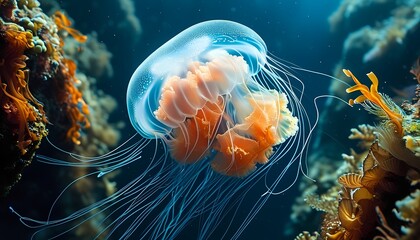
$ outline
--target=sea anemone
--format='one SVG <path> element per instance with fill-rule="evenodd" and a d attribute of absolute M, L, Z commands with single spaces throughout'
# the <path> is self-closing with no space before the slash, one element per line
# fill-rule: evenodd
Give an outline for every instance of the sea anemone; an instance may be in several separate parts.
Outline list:
<path fill-rule="evenodd" d="M 0 34 L 1 38 L 0 53 L 0 79 L 1 87 L 0 102 L 7 117 L 11 122 L 9 123 L 18 125 L 16 134 L 18 145 L 23 155 L 27 151 L 26 147 L 34 141 L 38 141 L 43 137 L 32 133 L 29 129 L 29 124 L 35 122 L 40 118 L 45 124 L 46 122 L 44 111 L 42 106 L 31 93 L 28 86 L 29 75 L 26 65 L 27 56 L 23 53 L 34 46 L 32 42 L 32 34 L 26 31 L 17 25 L 0 22 Z"/>

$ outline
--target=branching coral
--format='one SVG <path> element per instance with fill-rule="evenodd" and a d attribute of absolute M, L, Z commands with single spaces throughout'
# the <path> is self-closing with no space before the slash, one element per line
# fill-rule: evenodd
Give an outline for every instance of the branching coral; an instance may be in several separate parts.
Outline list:
<path fill-rule="evenodd" d="M 420 234 L 419 230 L 420 222 L 420 191 L 418 188 L 415 192 L 400 201 L 396 202 L 396 206 L 397 210 L 396 212 L 398 217 L 408 223 L 408 227 L 403 227 L 402 230 L 406 236 L 405 239 L 414 239 Z"/>
<path fill-rule="evenodd" d="M 363 94 L 354 99 L 350 99 L 349 103 L 352 105 L 356 103 L 362 104 L 368 111 L 385 120 L 376 128 L 376 133 L 379 139 L 380 145 L 396 157 L 407 163 L 418 170 L 420 170 L 420 159 L 407 149 L 410 148 L 415 148 L 416 142 L 411 136 L 406 134 L 412 133 L 414 129 L 418 128 L 419 124 L 418 122 L 405 114 L 402 109 L 395 104 L 389 97 L 378 92 L 378 88 L 379 82 L 376 76 L 372 72 L 367 75 L 373 84 L 369 88 L 363 84 L 348 70 L 342 70 L 347 76 L 352 78 L 356 85 L 345 90 L 349 93 L 359 91 Z M 405 147 L 403 140 L 406 139 L 406 145 Z"/>
<path fill-rule="evenodd" d="M 364 149 L 368 149 L 375 139 L 376 137 L 374 133 L 375 128 L 372 126 L 366 124 L 362 124 L 358 126 L 358 128 L 350 128 L 351 134 L 349 137 L 349 139 L 360 140 L 360 141 L 359 145 Z"/>
<path fill-rule="evenodd" d="M 363 84 L 353 75 L 351 71 L 343 69 L 343 71 L 347 77 L 351 77 L 356 84 L 355 86 L 350 87 L 346 89 L 346 93 L 350 93 L 359 91 L 363 94 L 354 99 L 349 100 L 350 105 L 357 103 L 364 103 L 367 99 L 371 104 L 367 104 L 365 105 L 369 111 L 381 117 L 383 116 L 382 111 L 386 114 L 388 120 L 393 123 L 396 130 L 401 137 L 403 134 L 402 122 L 403 118 L 402 113 L 398 106 L 389 99 L 390 98 L 378 92 L 378 88 L 379 82 L 375 74 L 371 72 L 367 74 L 372 83 L 370 88 Z"/>
<path fill-rule="evenodd" d="M 362 61 L 369 64 L 380 61 L 384 58 L 397 58 L 405 52 L 400 50 L 406 48 L 407 43 L 415 47 L 417 42 L 409 43 L 410 39 L 418 29 L 420 11 L 418 7 L 420 1 L 416 0 L 396 0 L 392 1 L 380 0 L 345 0 L 333 15 L 331 15 L 329 20 L 332 31 L 341 36 L 349 34 L 344 47 L 345 54 L 351 55 L 351 49 L 353 52 L 358 51 L 357 55 L 352 55 L 351 58 L 358 57 L 358 61 Z M 349 65 L 349 59 L 342 59 L 346 61 L 345 65 Z M 377 14 L 370 14 L 373 12 Z"/>

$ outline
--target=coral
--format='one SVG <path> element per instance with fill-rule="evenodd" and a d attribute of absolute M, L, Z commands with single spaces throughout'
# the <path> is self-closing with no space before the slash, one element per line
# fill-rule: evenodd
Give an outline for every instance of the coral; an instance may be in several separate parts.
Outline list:
<path fill-rule="evenodd" d="M 87 105 L 83 99 L 81 93 L 76 86 L 81 82 L 76 78 L 76 66 L 74 61 L 67 59 L 63 59 L 60 66 L 61 72 L 59 73 L 63 79 L 68 79 L 64 83 L 62 94 L 59 94 L 60 98 L 58 99 L 60 103 L 64 104 L 70 121 L 71 125 L 67 132 L 66 137 L 72 140 L 75 144 L 80 145 L 79 137 L 80 139 L 80 129 L 83 127 L 87 128 L 91 126 L 86 116 L 90 113 Z"/>
<path fill-rule="evenodd" d="M 90 128 L 84 130 L 84 134 L 81 134 L 80 139 L 81 144 L 75 147 L 74 152 L 86 156 L 92 156 L 101 155 L 109 152 L 109 148 L 117 145 L 120 139 L 120 131 L 124 126 L 124 122 L 109 123 L 110 114 L 116 110 L 118 106 L 116 100 L 111 96 L 98 89 L 99 77 L 105 76 L 112 77 L 113 73 L 113 69 L 110 62 L 112 55 L 108 50 L 106 46 L 97 39 L 97 33 L 88 34 L 88 38 L 85 43 L 81 43 L 73 38 L 64 38 L 63 48 L 65 56 L 73 60 L 81 71 L 76 73 L 75 79 L 77 79 L 77 88 L 80 92 L 85 102 L 89 104 L 89 113 L 85 118 L 89 122 Z"/>
<path fill-rule="evenodd" d="M 344 75 L 342 68 L 351 68 L 356 75 L 360 73 L 368 72 L 373 69 L 380 74 L 378 78 L 386 78 L 388 87 L 383 87 L 383 92 L 394 99 L 395 89 L 404 89 L 413 84 L 407 72 L 407 68 L 418 56 L 420 50 L 418 42 L 420 30 L 419 24 L 420 14 L 420 0 L 395 0 L 391 1 L 377 0 L 343 0 L 330 18 L 331 38 L 340 45 L 337 50 L 342 55 L 333 71 L 333 76 L 349 83 L 354 81 Z M 372 117 L 362 111 L 352 115 L 352 118 L 342 117 L 348 114 L 346 105 L 332 100 L 325 105 L 318 128 L 321 133 L 330 129 L 341 129 L 351 127 L 355 124 L 368 123 Z M 313 137 L 319 145 L 314 147 L 320 151 L 339 154 L 343 150 L 338 150 L 335 144 L 331 144 L 330 140 L 326 134 L 319 134 Z M 333 80 L 329 88 L 330 94 L 345 99 L 349 98 L 343 90 L 343 82 Z M 347 140 L 345 135 L 334 137 L 338 141 L 346 144 Z"/>
<path fill-rule="evenodd" d="M 370 88 L 360 83 L 349 70 L 343 70 L 348 77 L 352 77 L 356 85 L 347 89 L 349 93 L 359 91 L 363 94 L 354 100 L 350 100 L 350 104 L 358 103 L 364 105 L 365 109 L 382 119 L 381 123 L 375 127 L 360 124 L 359 129 L 352 129 L 350 137 L 361 141 L 360 147 L 365 148 L 371 140 L 375 139 L 362 163 L 354 160 L 362 156 L 353 151 L 351 155 L 343 155 L 343 159 L 347 161 L 347 168 L 340 168 L 336 172 L 342 174 L 336 179 L 342 190 L 337 190 L 337 185 L 331 187 L 329 191 L 319 196 L 313 195 L 307 196 L 307 203 L 316 209 L 325 212 L 320 234 L 322 239 L 417 239 L 419 234 L 417 230 L 418 224 L 418 198 L 417 200 L 420 158 L 405 147 L 408 141 L 414 141 L 419 135 L 417 128 L 417 122 L 413 123 L 413 111 L 405 111 L 411 108 L 407 102 L 405 108 L 400 108 L 389 98 L 378 92 L 378 80 L 372 73 L 368 75 L 372 82 Z M 414 195 L 409 195 L 414 188 Z M 333 197 L 338 191 L 338 198 Z M 396 216 L 393 209 L 397 207 Z M 413 101 L 413 105 L 418 103 Z"/>
<path fill-rule="evenodd" d="M 368 209 L 374 222 L 361 222 L 365 225 L 374 224 L 373 228 L 366 226 L 360 226 L 365 232 L 361 235 L 354 234 L 351 236 L 363 239 L 396 239 L 405 237 L 399 227 L 408 225 L 396 218 L 392 211 L 396 201 L 405 197 L 414 189 L 418 189 L 415 179 L 419 178 L 418 169 L 420 160 L 418 154 L 418 120 L 419 112 L 418 101 L 420 93 L 420 87 L 417 86 L 416 95 L 412 102 L 405 102 L 401 108 L 390 98 L 396 93 L 389 90 L 404 89 L 404 93 L 413 94 L 412 89 L 406 86 L 412 85 L 406 66 L 412 65 L 413 60 L 418 58 L 419 48 L 418 42 L 419 30 L 419 0 L 397 0 L 393 1 L 375 0 L 342 0 L 337 11 L 329 18 L 334 41 L 343 42 L 341 58 L 334 70 L 333 76 L 352 83 L 353 78 L 347 78 L 342 67 L 351 68 L 356 73 L 369 71 L 374 68 L 380 80 L 386 78 L 386 82 L 390 87 L 381 87 L 382 94 L 374 85 L 378 85 L 376 76 L 370 74 L 371 83 L 364 87 L 357 83 L 351 90 L 362 90 L 367 96 L 362 95 L 356 102 L 365 102 L 361 105 L 379 121 L 367 130 L 366 139 L 376 139 L 379 153 L 369 153 L 370 157 L 383 158 L 390 154 L 394 157 L 363 174 L 375 161 L 365 161 L 365 168 L 361 170 L 362 162 L 356 160 L 367 153 L 351 150 L 351 154 L 342 154 L 343 158 L 346 162 L 329 174 L 341 179 L 344 188 L 351 186 L 360 186 L 360 179 L 364 179 L 362 187 L 375 193 L 373 198 L 360 201 L 374 203 L 374 206 L 367 206 L 342 193 L 340 198 L 353 204 L 346 207 L 344 202 L 340 207 L 348 209 L 342 212 L 341 218 L 349 221 L 348 229 L 342 227 L 341 220 L 337 215 L 327 213 L 324 217 L 324 223 L 321 228 L 324 237 L 328 233 L 330 237 L 350 237 L 352 216 L 347 213 L 354 213 L 356 222 L 364 217 L 362 209 Z M 372 121 L 370 117 L 362 111 L 350 111 L 346 105 L 330 101 L 323 112 L 319 127 L 322 132 L 332 129 L 339 131 Z M 340 155 L 336 142 L 346 145 L 345 135 L 336 135 L 333 142 L 325 135 L 314 136 L 317 144 L 313 149 L 310 158 L 323 161 L 325 165 L 338 166 L 332 154 Z M 343 99 L 348 99 L 347 95 L 343 90 L 343 83 L 334 80 L 330 87 L 330 93 Z M 352 129 L 354 139 L 362 140 L 358 147 L 365 149 L 371 145 L 369 141 L 363 143 L 364 129 Z M 306 189 L 312 189 L 323 184 L 316 177 L 317 183 L 311 185 L 307 182 Z M 313 221 L 314 213 L 310 211 L 308 220 L 303 220 L 308 227 Z M 396 187 L 403 191 L 399 193 L 390 194 Z M 316 196 L 328 191 L 321 189 Z M 409 239 L 418 239 L 418 234 L 413 236 Z M 416 76 L 417 70 L 410 71 Z M 352 188 L 351 193 L 358 193 Z M 313 168 L 322 167 L 316 164 Z M 382 194 L 375 194 L 378 190 Z M 366 231 L 371 233 L 370 237 Z"/>
<path fill-rule="evenodd" d="M 54 14 L 54 21 L 57 26 L 58 30 L 63 30 L 69 34 L 75 39 L 79 42 L 85 42 L 87 39 L 87 37 L 79 32 L 79 31 L 73 28 L 71 28 L 72 23 L 62 12 L 58 11 Z"/>
<path fill-rule="evenodd" d="M 415 91 L 415 95 L 413 99 L 411 105 L 407 100 L 403 103 L 402 107 L 404 111 L 410 113 L 411 117 L 405 121 L 405 127 L 407 134 L 403 138 L 405 141 L 405 147 L 407 148 L 415 154 L 415 156 L 420 157 L 420 84 L 419 86 L 420 80 L 420 56 L 413 66 L 410 72 L 413 74 L 418 83 Z"/>
<path fill-rule="evenodd" d="M 378 92 L 378 79 L 372 72 L 367 75 L 372 82 L 370 88 L 360 83 L 354 75 L 348 70 L 343 70 L 346 75 L 352 78 L 356 85 L 347 89 L 346 92 L 351 93 L 359 90 L 362 94 L 354 100 L 351 98 L 349 102 L 351 106 L 355 103 L 362 104 L 368 112 L 369 111 L 384 120 L 376 129 L 377 136 L 382 147 L 395 156 L 420 171 L 420 159 L 412 153 L 416 153 L 418 141 L 415 138 L 407 134 L 414 134 L 418 136 L 420 132 L 416 131 L 419 129 L 419 124 L 418 120 L 404 113 L 402 109 L 395 104 L 389 97 Z M 406 145 L 402 144 L 405 139 Z"/>
<path fill-rule="evenodd" d="M 62 93 L 58 95 L 59 102 L 65 106 L 67 114 L 71 123 L 71 125 L 67 132 L 66 137 L 72 140 L 75 144 L 79 145 L 80 132 L 81 128 L 90 128 L 90 123 L 87 118 L 89 111 L 88 106 L 84 100 L 80 91 L 77 86 L 80 82 L 76 77 L 76 65 L 74 61 L 67 58 L 62 58 L 60 62 L 59 70 L 58 74 L 60 79 L 64 79 Z M 61 12 L 57 11 L 54 15 L 54 21 L 57 25 L 57 29 L 69 34 L 77 41 L 82 43 L 86 41 L 87 37 L 71 27 L 71 21 Z M 65 35 L 60 38 L 60 46 L 63 47 Z"/>
<path fill-rule="evenodd" d="M 0 19 L 0 81 L 1 85 L 0 98 L 1 109 L 0 113 L 1 119 L 0 132 L 1 150 L 5 157 L 1 160 L 1 186 L 3 195 L 20 179 L 23 168 L 29 165 L 42 140 L 47 134 L 47 124 L 52 123 L 59 129 L 65 130 L 69 139 L 75 143 L 79 143 L 80 130 L 90 125 L 87 117 L 89 110 L 78 88 L 79 81 L 76 77 L 76 64 L 64 56 L 63 47 L 66 34 L 70 34 L 80 41 L 85 41 L 86 37 L 70 27 L 71 22 L 62 13 L 58 12 L 51 18 L 43 13 L 38 1 L 34 0 L 18 1 L 4 0 L 0 2 L 2 8 Z"/>
<path fill-rule="evenodd" d="M 49 144 L 40 144 L 48 132 L 49 141 L 74 153 L 92 156 L 108 153 L 111 147 L 117 145 L 124 124 L 120 122 L 111 124 L 108 117 L 118 107 L 115 99 L 97 88 L 97 76 L 104 75 L 111 78 L 113 70 L 109 61 L 112 56 L 105 46 L 91 33 L 88 38 L 72 27 L 70 19 L 59 9 L 49 16 L 45 14 L 37 0 L 0 0 L 0 81 L 2 88 L 0 92 L 0 150 L 2 154 L 0 165 L 0 186 L 3 196 L 15 206 L 21 204 L 40 216 L 51 207 L 49 200 L 62 190 L 60 182 L 69 180 L 89 174 L 92 169 L 82 168 L 60 169 L 56 171 L 48 171 L 51 166 L 41 164 L 31 165 L 31 169 L 22 176 L 25 167 L 29 166 L 38 147 L 49 156 L 55 153 Z M 98 178 L 84 178 L 76 183 L 63 200 L 67 207 L 58 209 L 58 215 L 93 203 L 105 195 L 110 195 L 118 189 L 112 179 L 118 172 Z M 104 230 L 98 228 L 95 221 L 113 221 L 103 214 L 93 213 L 92 219 L 70 234 L 75 239 L 89 239 Z M 21 228 L 10 214 L 3 214 L 1 229 L 22 230 L 21 237 L 28 233 L 29 229 Z M 56 182 L 58 184 L 50 184 L 47 191 L 39 186 L 41 181 Z M 13 185 L 22 178 L 21 184 L 16 184 L 17 189 L 6 196 Z M 5 232 L 5 238 L 12 238 L 11 232 Z M 38 208 L 39 201 L 44 205 Z M 30 204 L 25 200 L 30 198 Z M 55 2 L 48 1 L 55 6 Z"/>
<path fill-rule="evenodd" d="M 338 182 L 341 186 L 341 190 L 339 194 L 338 202 L 335 202 L 330 199 L 320 198 L 316 200 L 311 200 L 311 203 L 315 202 L 319 206 L 318 209 L 327 212 L 323 221 L 321 236 L 325 239 L 368 239 L 378 234 L 376 231 L 379 223 L 377 217 L 371 217 L 376 215 L 375 208 L 385 209 L 388 215 L 391 212 L 392 208 L 388 201 L 392 202 L 408 192 L 409 184 L 405 177 L 409 167 L 403 162 L 395 158 L 387 152 L 379 147 L 376 141 L 371 147 L 367 156 L 363 162 L 361 172 L 359 173 L 349 173 L 342 175 L 338 178 Z M 334 206 L 339 206 L 336 208 L 331 208 Z"/>
<path fill-rule="evenodd" d="M 324 194 L 320 195 L 316 195 L 310 194 L 306 196 L 305 201 L 305 202 L 318 211 L 322 211 L 331 214 L 337 214 L 338 203 L 336 200 L 338 196 L 338 191 L 337 187 L 332 187 Z"/>
<path fill-rule="evenodd" d="M 372 22 L 376 20 L 375 18 L 382 19 L 386 17 L 382 14 L 390 12 L 394 8 L 396 4 L 394 1 L 380 0 L 358 1 L 350 0 L 343 0 L 338 9 L 329 17 L 329 21 L 331 30 L 335 32 L 340 31 L 346 32 L 358 26 L 366 24 L 366 22 Z M 375 16 L 371 16 L 371 12 L 382 13 L 380 14 L 375 14 Z M 344 24 L 347 29 L 341 29 Z M 347 24 L 347 22 L 354 23 L 351 25 Z"/>
<path fill-rule="evenodd" d="M 109 123 L 109 115 L 117 109 L 117 103 L 115 99 L 109 95 L 106 94 L 102 91 L 98 91 L 95 87 L 96 79 L 87 77 L 86 75 L 80 73 L 76 76 L 81 81 L 80 90 L 83 94 L 84 99 L 89 103 L 90 113 L 87 117 L 89 122 L 91 123 L 91 127 L 85 130 L 85 134 L 80 137 L 81 144 L 75 147 L 74 152 L 86 156 L 93 156 L 105 154 L 111 150 L 109 148 L 117 145 L 121 137 L 120 129 L 124 128 L 124 123 L 122 122 L 112 123 L 114 124 Z"/>
<path fill-rule="evenodd" d="M 320 239 L 320 237 L 319 233 L 315 232 L 314 231 L 313 235 L 310 233 L 306 231 L 305 231 L 301 233 L 294 239 L 297 240 L 315 240 Z"/>
<path fill-rule="evenodd" d="M 351 49 L 356 49 L 363 50 L 358 57 L 365 63 L 374 62 L 396 51 L 401 55 L 400 49 L 404 47 L 404 43 L 416 29 L 419 23 L 420 10 L 416 7 L 420 2 L 417 0 L 396 0 L 392 1 L 380 0 L 356 1 L 347 0 L 342 2 L 338 10 L 329 19 L 331 30 L 336 33 L 342 35 L 350 33 L 350 37 L 346 40 L 344 48 L 347 53 Z M 378 14 L 369 14 L 373 12 Z"/>
<path fill-rule="evenodd" d="M 327 216 L 337 216 L 339 190 L 341 188 L 337 183 L 337 179 L 342 175 L 352 172 L 359 172 L 360 166 L 366 157 L 370 148 L 376 137 L 373 133 L 374 127 L 366 124 L 358 125 L 358 129 L 352 128 L 348 139 L 358 140 L 357 146 L 359 147 L 358 152 L 350 148 L 350 154 L 341 154 L 343 162 L 333 161 L 325 156 L 321 156 L 314 154 L 311 155 L 314 164 L 309 172 L 309 177 L 317 182 L 310 181 L 305 178 L 300 182 L 299 189 L 302 194 L 296 198 L 295 202 L 292 206 L 292 213 L 290 217 L 290 223 L 297 226 L 293 226 L 294 229 L 299 228 L 303 221 L 313 223 L 312 219 L 319 218 L 311 208 L 320 211 L 325 212 Z M 286 234 L 292 234 L 287 231 Z M 328 162 L 331 164 L 324 164 Z"/>
<path fill-rule="evenodd" d="M 121 14 L 126 18 L 122 20 L 120 24 L 122 29 L 129 29 L 132 34 L 131 36 L 134 38 L 133 41 L 135 43 L 137 42 L 142 31 L 142 27 L 141 26 L 140 21 L 136 15 L 135 10 L 136 9 L 134 5 L 135 5 L 133 0 L 118 0 L 120 6 L 122 11 L 125 14 Z"/>
<path fill-rule="evenodd" d="M 107 50 L 105 44 L 99 41 L 96 31 L 92 33 L 87 35 L 88 37 L 87 41 L 82 44 L 74 39 L 72 38 L 66 38 L 66 42 L 64 46 L 64 49 L 67 55 L 71 56 L 71 58 L 77 62 L 77 65 L 80 70 L 89 76 L 95 77 L 97 79 L 102 77 L 111 78 L 113 75 L 113 69 L 111 63 L 112 54 Z"/>
<path fill-rule="evenodd" d="M 17 140 L 17 144 L 22 152 L 22 155 L 27 152 L 27 146 L 33 142 L 39 142 L 43 135 L 36 135 L 30 131 L 29 126 L 31 123 L 38 122 L 46 123 L 42 105 L 37 101 L 29 90 L 28 81 L 28 72 L 25 61 L 28 58 L 24 55 L 24 51 L 34 47 L 32 40 L 32 34 L 25 31 L 17 25 L 12 23 L 10 24 L 0 23 L 0 34 L 2 37 L 1 53 L 0 78 L 1 88 L 0 103 L 3 107 L 5 117 L 10 123 L 18 126 L 16 130 Z"/>
<path fill-rule="evenodd" d="M 414 239 L 420 235 L 419 229 L 420 225 L 419 216 L 420 218 L 420 190 L 418 189 L 411 194 L 405 198 L 401 200 L 396 202 L 396 206 L 397 210 L 396 213 L 398 217 L 408 223 L 408 227 L 402 227 L 402 231 L 405 235 L 403 239 Z"/>
<path fill-rule="evenodd" d="M 384 114 L 381 112 L 384 112 L 388 120 L 393 123 L 396 130 L 399 135 L 403 135 L 402 119 L 403 117 L 401 111 L 397 105 L 388 97 L 378 92 L 378 86 L 379 82 L 375 74 L 371 72 L 367 74 L 372 83 L 369 89 L 366 85 L 361 84 L 357 78 L 353 75 L 351 71 L 344 69 L 343 71 L 347 77 L 351 77 L 356 84 L 355 86 L 350 87 L 346 89 L 347 94 L 348 93 L 359 91 L 363 94 L 354 99 L 350 99 L 348 104 L 352 105 L 356 103 L 363 103 L 367 101 L 369 104 L 364 105 L 369 111 L 378 116 L 384 118 Z"/>
<path fill-rule="evenodd" d="M 1 109 L 0 114 L 1 123 L 0 128 L 0 135 L 1 151 L 3 155 L 1 163 L 0 186 L 3 195 L 7 194 L 10 189 L 21 177 L 21 171 L 30 164 L 36 149 L 38 149 L 42 139 L 47 135 L 46 125 L 47 121 L 43 107 L 38 100 L 34 97 L 29 89 L 29 85 L 30 73 L 26 62 L 29 58 L 37 49 L 37 42 L 32 32 L 14 22 L 10 22 L 11 19 L 16 19 L 11 12 L 5 10 L 10 8 L 12 9 L 16 8 L 15 2 L 11 1 L 2 1 L 1 4 L 4 8 L 0 20 L 0 83 L 1 85 L 0 98 Z"/>
<path fill-rule="evenodd" d="M 362 149 L 368 149 L 375 139 L 376 137 L 374 133 L 375 129 L 374 127 L 366 124 L 362 124 L 358 126 L 358 129 L 354 128 L 350 128 L 351 134 L 348 139 L 359 140 L 360 140 L 359 145 Z M 351 155 L 354 155 L 353 151 Z"/>

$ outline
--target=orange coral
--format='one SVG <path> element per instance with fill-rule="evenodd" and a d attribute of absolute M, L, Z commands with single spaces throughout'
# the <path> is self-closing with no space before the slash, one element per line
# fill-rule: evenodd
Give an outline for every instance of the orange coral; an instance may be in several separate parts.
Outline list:
<path fill-rule="evenodd" d="M 350 87 L 346 89 L 347 94 L 348 93 L 359 91 L 363 94 L 354 99 L 350 99 L 348 104 L 352 105 L 356 103 L 361 103 L 368 100 L 380 108 L 385 112 L 389 120 L 394 124 L 397 133 L 401 136 L 403 136 L 403 132 L 402 121 L 403 119 L 401 114 L 394 111 L 384 99 L 384 98 L 378 91 L 378 80 L 375 74 L 371 72 L 367 74 L 368 78 L 371 80 L 372 84 L 369 88 L 365 85 L 360 82 L 349 70 L 343 69 L 344 74 L 348 77 L 351 77 L 356 84 L 355 86 Z"/>
<path fill-rule="evenodd" d="M 80 144 L 79 138 L 80 136 L 80 130 L 82 127 L 86 128 L 90 128 L 90 123 L 87 117 L 89 110 L 88 106 L 84 100 L 81 93 L 75 86 L 81 82 L 76 77 L 76 66 L 75 62 L 69 59 L 63 58 L 60 62 L 60 66 L 64 87 L 63 92 L 60 97 L 59 101 L 65 105 L 66 111 L 70 121 L 71 125 L 66 134 L 67 138 L 72 140 L 76 144 Z M 59 30 L 63 30 L 73 36 L 78 42 L 86 42 L 87 37 L 71 27 L 71 22 L 64 14 L 59 11 L 57 11 L 54 15 L 55 22 Z M 60 39 L 60 46 L 64 45 L 63 39 Z M 58 57 L 57 53 L 52 55 L 56 58 Z M 52 47 L 47 45 L 48 49 Z"/>
<path fill-rule="evenodd" d="M 69 27 L 73 24 L 72 23 L 62 12 L 58 11 L 54 13 L 54 20 L 59 30 L 63 30 L 67 32 L 71 35 L 73 36 L 73 38 L 79 42 L 84 42 L 87 40 L 87 36 L 84 35 L 77 30 L 73 28 Z"/>
<path fill-rule="evenodd" d="M 70 118 L 71 126 L 68 130 L 66 135 L 68 139 L 70 139 L 76 144 L 80 144 L 79 138 L 81 133 L 79 132 L 82 127 L 88 128 L 90 127 L 90 123 L 87 117 L 89 110 L 88 106 L 85 102 L 82 97 L 82 93 L 78 90 L 76 86 L 79 82 L 75 75 L 76 73 L 76 64 L 71 60 L 67 59 L 63 59 L 61 63 L 61 70 L 65 80 L 64 85 L 65 90 L 62 101 L 66 104 L 67 113 L 69 118 Z"/>
<path fill-rule="evenodd" d="M 40 140 L 42 136 L 38 136 L 29 130 L 28 122 L 35 122 L 39 116 L 44 123 L 46 120 L 42 105 L 37 101 L 31 93 L 28 87 L 28 83 L 29 77 L 28 70 L 25 70 L 26 64 L 25 62 L 27 58 L 24 54 L 25 51 L 33 47 L 31 32 L 20 31 L 18 27 L 12 24 L 8 25 L 0 25 L 0 34 L 3 42 L 0 45 L 0 76 L 1 90 L 0 101 L 3 108 L 9 114 L 13 112 L 17 113 L 14 118 L 18 125 L 17 139 L 19 147 L 24 154 L 27 145 L 36 140 Z M 11 111 L 13 107 L 16 111 Z"/>

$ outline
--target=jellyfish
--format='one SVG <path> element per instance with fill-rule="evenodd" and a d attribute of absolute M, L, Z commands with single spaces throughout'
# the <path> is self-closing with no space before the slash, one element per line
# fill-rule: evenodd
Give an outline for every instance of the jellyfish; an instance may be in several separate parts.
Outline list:
<path fill-rule="evenodd" d="M 242 25 L 226 21 L 211 21 L 196 25 L 179 34 L 150 55 L 135 71 L 129 83 L 127 93 L 127 103 L 130 120 L 135 129 L 145 138 L 162 139 L 166 144 L 172 158 L 182 164 L 192 164 L 209 157 L 212 169 L 222 174 L 239 177 L 247 175 L 255 169 L 256 164 L 266 164 L 274 146 L 282 143 L 298 131 L 298 120 L 287 107 L 288 103 L 287 95 L 274 89 L 268 89 L 260 83 L 256 77 L 266 63 L 267 48 L 263 40 L 252 30 Z"/>
<path fill-rule="evenodd" d="M 296 172 L 301 171 L 307 143 L 313 128 L 302 102 L 303 86 L 302 81 L 290 72 L 288 66 L 270 54 L 264 41 L 255 31 L 241 24 L 225 20 L 213 20 L 196 24 L 180 33 L 159 48 L 140 64 L 131 77 L 127 90 L 127 105 L 129 118 L 138 135 L 110 153 L 97 157 L 84 157 L 69 153 L 78 162 L 69 162 L 44 156 L 37 156 L 41 161 L 58 165 L 74 167 L 89 167 L 100 169 L 84 177 L 96 176 L 101 177 L 121 167 L 141 161 L 146 162 L 142 169 L 135 169 L 137 177 L 112 195 L 65 218 L 54 219 L 50 216 L 58 199 L 54 204 L 46 221 L 37 220 L 22 216 L 12 209 L 19 216 L 24 224 L 38 229 L 33 237 L 44 236 L 52 228 L 66 229 L 53 233 L 52 237 L 61 237 L 86 222 L 102 215 L 107 215 L 96 223 L 98 230 L 94 238 L 127 239 L 131 237 L 138 239 L 174 239 L 181 236 L 192 226 L 197 239 L 206 239 L 212 237 L 238 239 L 266 202 L 270 196 L 284 192 L 296 181 L 298 174 L 285 187 L 279 188 L 289 168 L 296 162 Z"/>

